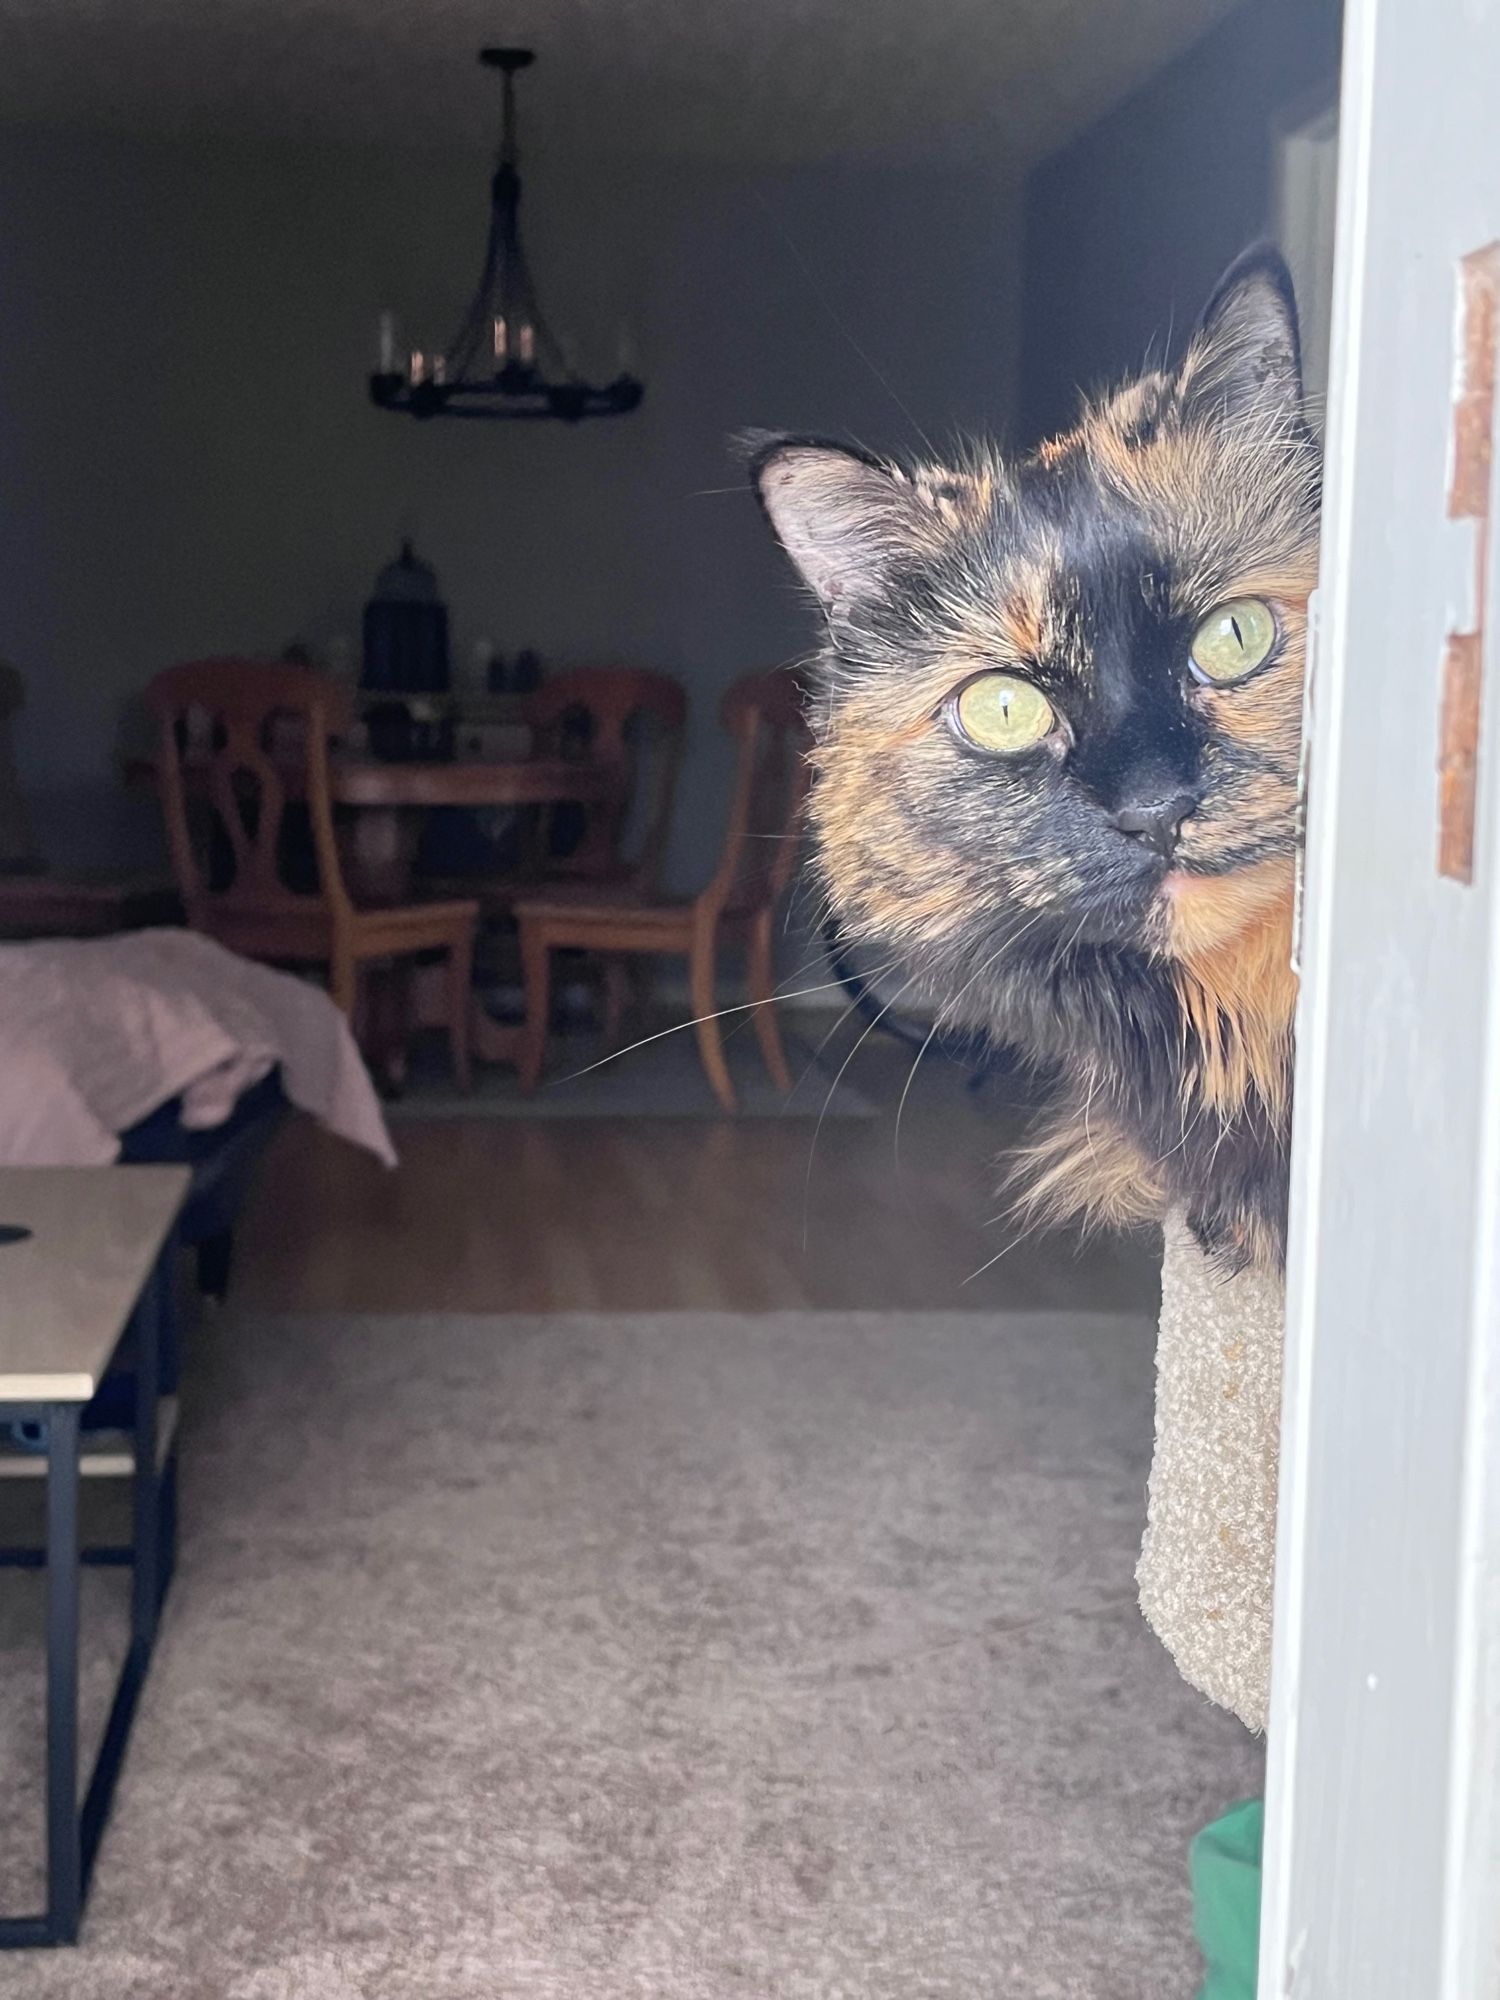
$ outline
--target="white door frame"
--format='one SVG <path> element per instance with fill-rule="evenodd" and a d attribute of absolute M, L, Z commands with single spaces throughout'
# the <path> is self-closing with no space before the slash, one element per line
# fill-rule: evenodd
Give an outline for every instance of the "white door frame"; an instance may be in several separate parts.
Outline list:
<path fill-rule="evenodd" d="M 1328 383 L 1332 274 L 1338 152 L 1338 100 L 1336 80 L 1332 81 L 1291 108 L 1272 128 L 1272 207 L 1266 233 L 1283 252 L 1295 281 L 1301 337 L 1303 376 L 1313 414 L 1321 431 Z"/>
<path fill-rule="evenodd" d="M 1339 219 L 1321 589 L 1311 687 L 1310 781 L 1260 2000 L 1496 2000 L 1500 1993 L 1500 922 L 1500 513 L 1491 465 L 1489 560 L 1480 567 L 1478 522 L 1448 517 L 1462 259 L 1500 237 L 1500 0 L 1347 0 L 1340 142 Z M 1437 861 L 1445 649 L 1450 634 L 1475 631 L 1488 575 L 1472 881 L 1441 875 Z"/>

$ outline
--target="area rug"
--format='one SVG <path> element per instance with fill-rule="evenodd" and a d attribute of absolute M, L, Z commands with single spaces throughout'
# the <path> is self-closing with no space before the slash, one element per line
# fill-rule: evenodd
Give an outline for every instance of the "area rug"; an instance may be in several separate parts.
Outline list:
<path fill-rule="evenodd" d="M 391 1120 L 446 1118 L 726 1117 L 702 1069 L 692 1028 L 673 1028 L 613 1053 L 596 1034 L 553 1037 L 547 1074 L 534 1094 L 523 1095 L 513 1069 L 480 1064 L 471 1093 L 456 1090 L 442 1044 L 417 1047 L 407 1090 L 385 1108 Z M 878 1108 L 840 1068 L 845 1050 L 827 1053 L 797 1035 L 786 1035 L 786 1055 L 795 1086 L 789 1098 L 775 1088 L 763 1066 L 752 1034 L 744 1030 L 726 1034 L 726 1057 L 740 1102 L 736 1116 L 752 1118 L 819 1118 L 873 1117 Z"/>
<path fill-rule="evenodd" d="M 78 1950 L 0 1958 L 0 1994 L 33 2000 L 1001 2000 L 1186 2000 L 1195 1988 L 1184 1865 L 1191 1832 L 1260 1781 L 1251 1739 L 1185 1688 L 1137 1616 L 1132 1581 L 1150 1439 L 1151 1327 L 1143 1317 L 884 1315 L 227 1318 L 200 1341 L 184 1434 L 184 1538 L 179 1576 Z M 16 1758 L 35 1751 L 34 1685 L 9 1579 L 0 1583 L 10 1622 L 3 1655 L 4 1797 L 19 1805 Z"/>

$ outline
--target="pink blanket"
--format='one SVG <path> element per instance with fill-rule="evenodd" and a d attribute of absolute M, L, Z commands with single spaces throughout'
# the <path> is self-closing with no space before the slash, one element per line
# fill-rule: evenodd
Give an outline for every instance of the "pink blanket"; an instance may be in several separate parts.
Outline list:
<path fill-rule="evenodd" d="M 155 929 L 103 939 L 0 945 L 0 1165 L 96 1165 L 118 1157 L 118 1135 L 179 1094 L 185 1125 L 210 1129 L 228 1117 L 241 1093 L 279 1065 L 286 1096 L 334 1131 L 394 1166 L 396 1158 L 375 1092 L 344 1018 L 320 987 L 243 959 L 202 936 L 185 930 Z"/>

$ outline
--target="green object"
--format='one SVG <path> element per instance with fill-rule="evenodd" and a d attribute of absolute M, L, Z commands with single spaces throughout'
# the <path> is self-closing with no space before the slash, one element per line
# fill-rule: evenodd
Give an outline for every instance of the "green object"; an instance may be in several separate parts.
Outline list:
<path fill-rule="evenodd" d="M 1257 1982 L 1264 1808 L 1261 1801 L 1252 1799 L 1234 1807 L 1195 1836 L 1190 1853 L 1195 1933 L 1206 1964 L 1206 1976 L 1197 2000 L 1255 2000 Z"/>

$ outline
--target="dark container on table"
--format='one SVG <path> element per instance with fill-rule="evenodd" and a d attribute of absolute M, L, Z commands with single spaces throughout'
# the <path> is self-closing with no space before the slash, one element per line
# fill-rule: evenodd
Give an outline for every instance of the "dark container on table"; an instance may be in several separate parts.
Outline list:
<path fill-rule="evenodd" d="M 446 693 L 449 687 L 449 643 L 447 611 L 439 596 L 435 572 L 415 555 L 410 540 L 403 542 L 399 558 L 380 573 L 373 596 L 364 609 L 362 686 L 369 691 L 401 694 Z"/>

